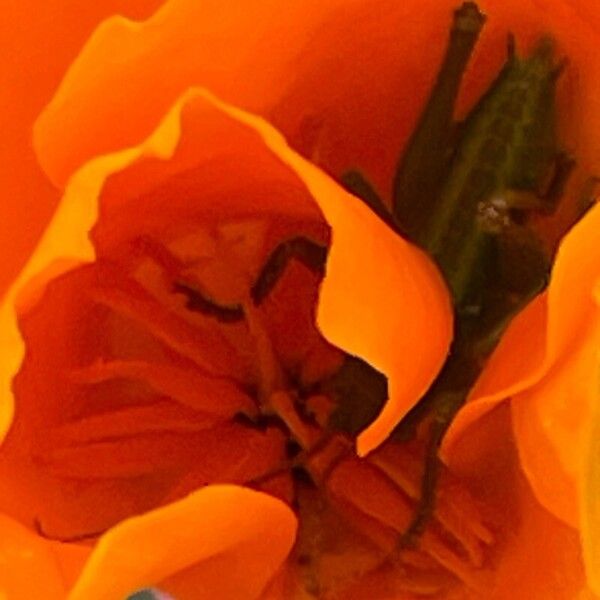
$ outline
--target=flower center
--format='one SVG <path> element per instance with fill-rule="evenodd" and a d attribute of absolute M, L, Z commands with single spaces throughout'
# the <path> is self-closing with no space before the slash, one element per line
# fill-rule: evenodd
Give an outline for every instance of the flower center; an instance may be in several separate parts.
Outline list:
<path fill-rule="evenodd" d="M 27 439 L 34 527 L 44 536 L 63 541 L 93 543 L 99 534 L 123 519 L 180 498 L 206 484 L 227 482 L 250 486 L 281 498 L 297 511 L 301 531 L 291 559 L 303 587 L 320 597 L 339 592 L 382 571 L 391 571 L 398 590 L 432 594 L 457 584 L 481 586 L 485 549 L 494 541 L 480 514 L 480 508 L 457 481 L 443 471 L 439 507 L 418 548 L 398 549 L 399 536 L 407 527 L 419 497 L 422 439 L 406 444 L 391 442 L 365 459 L 354 453 L 354 436 L 375 418 L 387 398 L 387 379 L 363 361 L 328 345 L 314 325 L 314 312 L 328 248 L 322 225 L 305 227 L 293 224 L 270 235 L 262 222 L 239 221 L 167 241 L 151 237 L 135 240 L 126 251 L 127 259 L 101 259 L 52 281 L 38 310 L 23 318 L 22 327 L 30 351 L 14 383 L 21 409 L 2 454 L 13 459 Z M 57 344 L 44 334 L 61 314 Z M 28 412 L 27 401 L 43 395 L 57 405 L 36 405 Z M 39 377 L 40 370 L 52 374 L 54 381 Z"/>
<path fill-rule="evenodd" d="M 367 459 L 358 458 L 354 453 L 353 437 L 374 418 L 387 398 L 387 381 L 364 361 L 348 356 L 320 380 L 304 385 L 290 376 L 275 349 L 266 304 L 286 284 L 285 275 L 294 265 L 321 279 L 327 248 L 305 237 L 297 236 L 279 243 L 267 258 L 254 283 L 248 282 L 249 291 L 236 305 L 227 307 L 202 295 L 200 288 L 176 283 L 175 290 L 185 296 L 188 309 L 220 320 L 223 327 L 230 326 L 234 319 L 221 319 L 225 309 L 239 321 L 244 322 L 253 341 L 258 375 L 257 414 L 247 420 L 249 426 L 260 427 L 266 418 L 279 422 L 288 436 L 287 460 L 244 484 L 270 492 L 283 480 L 291 478 L 292 493 L 285 499 L 297 508 L 302 524 L 295 554 L 306 589 L 320 596 L 364 578 L 381 569 L 389 569 L 395 573 L 399 590 L 435 594 L 457 580 L 475 588 L 482 584 L 481 568 L 485 548 L 494 538 L 482 523 L 476 503 L 462 489 L 457 503 L 448 492 L 443 494 L 435 521 L 417 550 L 398 550 L 399 535 L 407 528 L 419 494 L 419 440 L 413 446 L 390 443 Z M 445 479 L 444 488 L 460 489 L 460 484 Z"/>

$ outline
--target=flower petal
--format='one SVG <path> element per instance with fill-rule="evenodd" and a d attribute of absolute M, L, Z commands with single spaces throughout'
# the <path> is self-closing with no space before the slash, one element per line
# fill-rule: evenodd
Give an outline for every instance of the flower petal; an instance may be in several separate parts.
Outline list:
<path fill-rule="evenodd" d="M 75 64 L 72 72 L 52 106 L 50 119 L 44 118 L 36 128 L 36 146 L 45 168 L 55 183 L 63 184 L 70 172 L 93 156 L 133 144 L 146 136 L 154 125 L 185 90 L 195 84 L 210 83 L 214 92 L 241 98 L 256 106 L 264 104 L 264 96 L 273 97 L 275 81 L 289 78 L 282 69 L 306 39 L 305 20 L 313 21 L 331 9 L 314 0 L 281 4 L 262 0 L 224 5 L 217 0 L 202 3 L 177 0 L 168 3 L 152 17 L 142 24 L 119 17 L 108 19 L 99 27 Z M 121 89 L 119 94 L 103 95 L 101 115 L 91 108 L 93 94 L 106 89 Z M 91 66 L 105 61 L 108 52 L 121 58 L 107 69 Z M 80 121 L 77 112 L 86 124 L 77 136 L 71 127 Z M 60 145 L 55 145 L 58 122 L 64 136 Z M 105 129 L 106 121 L 119 120 L 119 128 Z M 143 104 L 132 110 L 133 98 L 143 99 Z M 151 93 L 138 94 L 142 88 L 151 89 Z M 128 85 L 120 84 L 123 75 Z M 75 99 L 82 96 L 87 99 L 83 102 Z"/>
<path fill-rule="evenodd" d="M 586 584 L 579 532 L 556 517 L 538 501 L 520 466 L 520 459 L 512 432 L 511 409 L 507 403 L 484 415 L 467 435 L 457 438 L 452 450 L 453 467 L 456 474 L 469 482 L 469 488 L 484 505 L 489 516 L 489 523 L 496 535 L 497 543 L 488 557 L 494 569 L 494 578 L 485 596 L 491 600 L 505 600 L 515 598 L 540 598 L 556 600 L 572 600 Z"/>
<path fill-rule="evenodd" d="M 557 427 L 557 432 L 552 431 L 550 438 L 564 459 L 570 460 L 566 470 L 575 470 L 576 486 L 578 494 L 581 538 L 589 588 L 594 592 L 600 595 L 600 505 L 598 501 L 600 497 L 600 473 L 598 457 L 600 453 L 599 443 L 600 439 L 600 354 L 598 350 L 600 337 L 600 312 L 596 311 L 594 326 L 581 344 L 581 352 L 574 375 L 576 390 L 580 390 L 579 400 L 575 418 L 579 427 L 574 431 L 567 430 L 567 435 L 561 440 L 561 428 Z M 595 289 L 596 302 L 600 307 L 600 284 Z M 547 412 L 552 411 L 552 404 Z"/>
<path fill-rule="evenodd" d="M 387 198 L 399 152 L 414 126 L 434 78 L 456 3 L 449 0 L 380 1 L 375 12 L 370 2 L 296 0 L 280 3 L 267 0 L 223 4 L 215 0 L 199 4 L 193 0 L 170 0 L 153 18 L 141 23 L 118 18 L 109 19 L 99 27 L 71 69 L 56 96 L 36 125 L 36 149 L 43 165 L 55 182 L 64 183 L 69 173 L 93 156 L 132 144 L 149 133 L 154 124 L 183 91 L 193 85 L 203 86 L 227 100 L 271 119 L 297 149 L 337 176 L 353 166 L 365 171 Z M 465 80 L 459 111 L 463 112 L 485 88 L 504 60 L 507 31 L 514 32 L 520 45 L 528 46 L 543 33 L 553 33 L 576 69 L 582 69 L 575 87 L 570 81 L 564 102 L 569 108 L 564 128 L 569 146 L 574 146 L 589 167 L 600 159 L 600 145 L 595 135 L 597 118 L 598 63 L 589 59 L 599 32 L 575 9 L 562 0 L 542 5 L 534 0 L 503 2 L 488 0 L 480 3 L 489 18 Z M 104 94 L 107 89 L 119 89 L 119 94 Z M 339 56 L 354 57 L 342 62 Z"/>
<path fill-rule="evenodd" d="M 346 192 L 316 167 L 293 151 L 278 132 L 263 120 L 212 98 L 210 101 L 228 114 L 256 130 L 270 149 L 298 175 L 314 197 L 332 230 L 332 242 L 328 259 L 327 274 L 323 283 L 319 300 L 318 323 L 324 335 L 334 344 L 365 359 L 389 377 L 390 397 L 380 416 L 359 436 L 357 446 L 360 455 L 366 454 L 383 442 L 394 427 L 429 386 L 445 358 L 451 335 L 451 310 L 448 294 L 440 275 L 426 255 L 399 237 L 370 211 L 365 204 Z"/>
<path fill-rule="evenodd" d="M 158 586 L 182 599 L 241 598 L 257 598 L 285 559 L 295 540 L 296 520 L 293 512 L 282 502 L 266 494 L 235 486 L 218 485 L 206 487 L 177 502 L 123 522 L 112 529 L 100 539 L 76 584 L 69 595 L 69 600 L 111 600 L 125 597 L 143 587 Z"/>
<path fill-rule="evenodd" d="M 179 133 L 177 118 L 173 116 L 162 123 L 153 136 L 137 148 L 100 158 L 87 164 L 73 177 L 57 211 L 28 262 L 2 299 L 0 310 L 0 439 L 4 437 L 13 418 L 14 405 L 10 383 L 24 356 L 24 346 L 17 326 L 15 306 L 21 311 L 34 304 L 41 294 L 47 282 L 81 262 L 93 261 L 95 254 L 87 234 L 96 221 L 98 211 L 97 200 L 100 189 L 109 174 L 122 169 L 142 155 L 167 156 L 172 152 Z"/>
<path fill-rule="evenodd" d="M 512 403 L 513 421 L 523 468 L 540 501 L 557 516 L 577 528 L 580 521 L 578 494 L 588 485 L 584 476 L 582 460 L 587 456 L 589 440 L 588 429 L 594 409 L 600 398 L 598 387 L 598 377 L 600 373 L 600 309 L 587 324 L 586 331 L 571 345 L 567 356 L 547 374 L 539 384 L 514 397 Z"/>
<path fill-rule="evenodd" d="M 63 74 L 95 26 L 103 19 L 116 12 L 121 12 L 131 18 L 146 18 L 163 0 L 106 0 L 90 3 L 69 3 L 62 0 L 48 0 L 42 4 L 25 1 L 3 5 L 0 37 L 3 41 L 3 56 L 0 68 L 0 78 L 3 82 L 1 94 L 0 128 L 3 132 L 0 157 L 3 200 L 0 206 L 0 254 L 3 258 L 0 270 L 0 295 L 4 292 L 25 261 L 48 221 L 60 198 L 60 193 L 50 185 L 35 156 L 31 141 L 33 122 L 46 103 L 50 100 Z"/>
<path fill-rule="evenodd" d="M 42 589 L 46 600 L 63 600 L 66 592 L 63 580 L 57 563 L 51 551 L 41 539 L 19 523 L 4 515 L 0 515 L 0 597 L 9 600 L 17 600 L 38 597 Z"/>
<path fill-rule="evenodd" d="M 600 496 L 600 462 L 597 458 L 600 454 L 600 403 L 598 399 L 598 377 L 595 378 L 596 390 L 594 401 L 591 405 L 591 414 L 588 440 L 580 482 L 581 504 L 581 533 L 584 557 L 590 589 L 600 596 L 600 504 L 598 500 Z"/>

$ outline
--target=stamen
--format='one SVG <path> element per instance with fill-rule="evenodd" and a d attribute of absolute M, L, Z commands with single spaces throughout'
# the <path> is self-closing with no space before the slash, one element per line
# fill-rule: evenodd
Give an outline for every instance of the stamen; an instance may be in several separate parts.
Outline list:
<path fill-rule="evenodd" d="M 129 479 L 147 475 L 158 475 L 187 465 L 191 467 L 191 448 L 200 446 L 203 442 L 200 437 L 175 433 L 164 433 L 152 432 L 151 434 L 120 438 L 110 441 L 93 442 L 65 447 L 57 447 L 46 451 L 38 460 L 47 472 L 55 477 L 85 480 L 110 479 Z M 202 458 L 197 450 L 193 453 L 200 462 Z"/>
<path fill-rule="evenodd" d="M 339 497 L 353 504 L 355 508 L 384 525 L 391 528 L 398 533 L 402 533 L 411 519 L 413 507 L 404 494 L 380 471 L 376 469 L 366 461 L 357 459 L 349 459 L 340 463 L 332 473 L 328 481 L 328 488 L 335 502 Z M 484 579 L 484 572 L 454 552 L 440 535 L 430 528 L 423 533 L 419 549 L 433 558 L 441 566 L 458 577 L 462 582 L 474 589 L 479 589 Z M 402 559 L 402 553 L 391 555 L 390 564 Z"/>
<path fill-rule="evenodd" d="M 290 261 L 296 259 L 314 273 L 321 274 L 323 273 L 327 255 L 327 247 L 317 243 L 303 236 L 298 236 L 279 244 L 272 252 L 263 267 L 251 289 L 251 297 L 255 305 L 259 306 L 275 286 L 285 271 Z"/>
<path fill-rule="evenodd" d="M 304 448 L 309 448 L 317 443 L 322 434 L 318 429 L 307 424 L 302 421 L 294 407 L 292 398 L 288 392 L 282 391 L 277 391 L 270 395 L 268 402 L 269 406 L 281 419 L 286 425 L 290 431 L 294 439 Z"/>
<path fill-rule="evenodd" d="M 202 431 L 214 426 L 215 422 L 212 416 L 185 410 L 170 401 L 157 401 L 144 406 L 136 406 L 112 411 L 106 414 L 90 416 L 53 428 L 51 433 L 54 443 L 61 445 L 71 445 L 105 441 L 125 437 L 145 434 L 169 432 L 174 433 L 188 433 Z"/>
<path fill-rule="evenodd" d="M 100 361 L 87 367 L 69 372 L 68 377 L 73 381 L 83 384 L 97 384 L 108 380 L 121 378 L 135 380 L 146 383 L 155 391 L 165 395 L 182 405 L 211 417 L 213 421 L 230 418 L 239 413 L 250 415 L 257 414 L 256 404 L 235 383 L 227 379 L 208 376 L 194 369 L 173 366 L 165 362 L 153 363 L 142 361 L 125 361 L 115 360 L 106 362 Z"/>
<path fill-rule="evenodd" d="M 274 393 L 286 388 L 285 376 L 276 356 L 265 324 L 261 315 L 251 302 L 247 301 L 242 304 L 244 309 L 247 325 L 254 342 L 259 375 L 260 397 L 264 409 L 269 410 L 269 404 Z"/>
<path fill-rule="evenodd" d="M 237 354 L 235 350 L 223 336 L 214 330 L 190 325 L 183 319 L 170 312 L 141 286 L 132 280 L 124 278 L 111 272 L 106 285 L 97 285 L 86 292 L 95 301 L 140 324 L 158 339 L 180 355 L 193 361 L 201 369 L 210 374 L 222 377 L 229 377 L 234 373 L 242 371 L 241 365 L 235 365 Z"/>
<path fill-rule="evenodd" d="M 147 475 L 158 478 L 179 473 L 193 473 L 205 483 L 220 481 L 242 483 L 269 469 L 284 458 L 284 437 L 278 429 L 270 429 L 263 433 L 234 424 L 226 424 L 195 431 L 158 431 L 150 429 L 145 432 L 132 433 L 136 426 L 130 422 L 131 430 L 123 433 L 125 421 L 140 413 L 129 410 L 112 412 L 89 419 L 84 419 L 50 432 L 47 438 L 38 442 L 34 459 L 47 473 L 57 477 L 83 481 L 130 479 Z M 145 416 L 152 421 L 150 406 Z M 108 437 L 107 432 L 116 433 L 113 437 Z"/>
<path fill-rule="evenodd" d="M 436 509 L 434 517 L 456 540 L 467 552 L 472 564 L 479 567 L 483 564 L 484 552 L 482 545 L 489 545 L 493 543 L 494 539 L 493 535 L 481 520 L 480 512 L 475 502 L 470 496 L 465 489 L 452 479 L 449 473 L 444 473 L 445 477 L 440 485 Z M 378 467 L 384 473 L 409 497 L 414 500 L 419 500 L 420 490 L 419 482 L 422 475 L 422 466 L 415 457 L 411 455 L 398 445 L 389 444 L 369 456 L 369 461 Z"/>
<path fill-rule="evenodd" d="M 215 318 L 218 321 L 224 323 L 233 323 L 240 322 L 244 317 L 244 312 L 241 305 L 223 306 L 202 295 L 199 291 L 183 283 L 176 282 L 173 287 L 174 292 L 183 294 L 187 297 L 186 307 L 191 311 Z"/>
<path fill-rule="evenodd" d="M 386 563 L 363 575 L 360 580 L 358 597 L 406 599 L 415 600 L 419 598 L 443 598 L 453 583 L 448 576 L 438 570 L 412 569 L 408 564 L 392 565 Z M 343 591 L 341 597 L 345 597 Z"/>

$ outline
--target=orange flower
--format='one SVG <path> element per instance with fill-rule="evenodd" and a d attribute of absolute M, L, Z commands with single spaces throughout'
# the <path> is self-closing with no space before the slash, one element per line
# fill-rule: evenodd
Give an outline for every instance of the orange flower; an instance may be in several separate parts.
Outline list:
<path fill-rule="evenodd" d="M 35 127 L 35 144 L 41 164 L 57 187 L 67 186 L 60 207 L 30 261 L 6 295 L 0 324 L 3 332 L 1 427 L 7 434 L 0 456 L 4 488 L 0 493 L 3 511 L 39 530 L 40 537 L 5 516 L 1 551 L 12 566 L 0 579 L 8 598 L 31 597 L 30 565 L 44 577 L 48 595 L 93 598 L 121 597 L 143 585 L 157 584 L 184 597 L 259 597 L 286 557 L 294 540 L 296 518 L 286 505 L 269 495 L 230 485 L 214 485 L 181 497 L 206 482 L 242 483 L 282 462 L 284 441 L 275 429 L 250 433 L 230 421 L 235 414 L 251 411 L 245 394 L 229 385 L 232 372 L 246 385 L 268 379 L 270 351 L 285 365 L 301 362 L 309 372 L 336 355 L 307 324 L 308 338 L 286 345 L 287 320 L 257 315 L 251 335 L 233 352 L 227 339 L 168 295 L 163 271 L 177 278 L 203 271 L 202 282 L 216 296 L 235 301 L 278 240 L 298 233 L 326 241 L 321 213 L 333 233 L 326 274 L 319 298 L 318 327 L 330 342 L 369 361 L 389 377 L 391 398 L 380 416 L 357 439 L 362 455 L 377 447 L 433 380 L 443 360 L 450 336 L 449 306 L 441 280 L 426 258 L 388 229 L 321 170 L 295 153 L 267 123 L 190 86 L 202 85 L 231 102 L 266 116 L 285 133 L 293 147 L 333 175 L 358 164 L 383 191 L 388 187 L 399 148 L 408 135 L 436 69 L 450 12 L 450 3 L 368 4 L 294 2 L 275 7 L 263 1 L 229 7 L 172 0 L 142 26 L 112 18 L 96 31 Z M 580 546 L 581 538 L 590 587 L 598 589 L 595 448 L 597 266 L 600 250 L 594 236 L 600 216 L 596 208 L 564 241 L 548 293 L 525 311 L 506 334 L 446 441 L 445 458 L 492 514 L 499 538 L 491 554 L 489 597 L 575 597 L 585 586 Z M 587 57 L 597 40 L 593 5 L 556 2 L 542 12 L 534 3 L 488 3 L 488 25 L 467 79 L 461 107 L 471 104 L 499 65 L 507 29 L 525 46 L 549 30 L 572 61 L 563 93 L 562 138 L 577 151 L 581 179 L 595 169 L 600 148 L 594 100 L 598 65 Z M 382 571 L 345 590 L 345 597 L 408 596 L 396 573 Z M 96 545 L 43 541 L 43 537 L 71 538 L 95 532 L 109 528 Z M 290 593 L 283 575 L 270 586 L 270 595 Z M 458 597 L 482 597 L 467 587 L 457 587 Z M 514 361 L 526 342 L 531 362 Z M 509 417 L 527 484 L 517 465 Z M 367 514 L 378 507 L 357 503 L 351 509 Z M 151 412 L 136 404 L 141 396 L 152 401 Z M 566 411 L 564 402 L 576 393 L 577 406 Z M 270 493 L 288 499 L 285 483 Z M 392 503 L 380 521 L 391 526 Z M 257 344 L 266 329 L 272 347 Z M 511 407 L 490 408 L 512 395 Z M 437 40 L 431 52 L 421 53 L 428 40 Z M 219 403 L 197 393 L 208 388 Z M 370 460 L 385 461 L 385 447 Z"/>
<path fill-rule="evenodd" d="M 264 141 L 248 127 L 253 121 L 200 92 L 191 92 L 178 103 L 149 140 L 137 148 L 94 160 L 72 177 L 60 208 L 26 270 L 41 272 L 19 295 L 20 328 L 29 348 L 15 382 L 16 411 L 0 457 L 4 480 L 12 483 L 3 497 L 5 507 L 48 537 L 72 543 L 212 481 L 246 482 L 284 461 L 280 429 L 268 426 L 264 433 L 235 424 L 232 419 L 241 412 L 252 418 L 256 410 L 241 385 L 259 385 L 269 377 L 269 358 L 255 342 L 266 326 L 280 362 L 310 371 L 297 374 L 304 380 L 337 357 L 301 322 L 315 289 L 310 279 L 304 283 L 309 297 L 273 295 L 274 308 L 253 317 L 254 328 L 223 332 L 220 324 L 188 312 L 182 298 L 172 295 L 173 282 L 199 277 L 207 292 L 230 303 L 250 287 L 248 279 L 277 240 L 291 233 L 323 237 L 323 226 L 309 189 L 337 231 L 320 306 L 324 329 L 332 339 L 341 338 L 391 374 L 409 372 L 409 348 L 425 337 L 430 339 L 421 370 L 410 369 L 413 389 L 425 389 L 443 358 L 449 338 L 448 306 L 441 281 L 423 255 L 380 224 L 368 209 L 295 154 L 263 124 Z M 349 332 L 345 323 L 358 320 L 357 308 L 376 305 L 395 330 L 404 330 L 406 350 L 396 357 L 397 340 L 386 340 L 377 326 Z M 400 388 L 366 441 L 376 446 L 396 422 L 398 412 L 416 394 Z M 153 565 L 138 561 L 136 572 L 106 580 L 119 595 L 158 580 Z M 12 332 L 12 344 L 6 356 L 6 389 L 23 356 L 20 335 L 7 318 L 3 330 Z M 281 516 L 282 546 L 271 545 L 266 564 L 281 562 L 293 540 L 289 511 Z M 102 594 L 98 580 L 87 573 L 101 568 L 92 556 L 73 594 L 75 598 Z M 383 252 L 395 258 L 388 271 L 385 287 L 371 285 L 373 261 Z M 173 565 L 162 565 L 161 585 L 178 591 L 183 584 L 163 579 L 183 566 L 176 550 Z M 389 303 L 388 286 L 408 291 L 404 311 Z M 177 528 L 154 538 L 156 546 L 181 544 Z M 237 509 L 251 519 L 252 533 L 257 536 L 251 502 Z M 282 303 L 295 320 L 292 338 L 289 321 L 276 306 Z M 93 251 L 86 234 L 96 220 L 98 200 L 101 212 L 93 231 Z M 263 565 L 259 571 L 263 584 L 273 572 Z M 288 498 L 286 481 L 272 492 Z M 92 259 L 92 265 L 73 268 L 73 261 Z M 353 298 L 338 292 L 358 285 Z M 258 352 L 258 381 L 251 359 Z M 362 238 L 364 251 L 357 254 L 356 245 Z M 252 595 L 256 577 L 245 588 Z M 51 264 L 48 272 L 40 271 L 40 264 Z M 216 519 L 204 509 L 203 518 Z M 347 257 L 356 255 L 350 269 Z"/>

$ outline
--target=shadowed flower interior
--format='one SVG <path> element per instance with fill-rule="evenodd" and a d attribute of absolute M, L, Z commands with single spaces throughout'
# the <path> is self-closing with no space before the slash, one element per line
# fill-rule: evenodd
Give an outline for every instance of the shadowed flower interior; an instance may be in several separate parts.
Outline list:
<path fill-rule="evenodd" d="M 406 528 L 419 492 L 419 441 L 403 446 L 388 444 L 366 459 L 355 456 L 354 436 L 376 416 L 389 394 L 383 377 L 365 363 L 333 347 L 315 326 L 317 300 L 331 233 L 307 191 L 275 157 L 263 151 L 248 156 L 246 166 L 227 156 L 195 166 L 185 163 L 195 150 L 184 137 L 173 162 L 147 158 L 110 177 L 101 194 L 99 219 L 92 233 L 97 259 L 52 278 L 38 297 L 26 302 L 18 323 L 27 348 L 23 363 L 14 381 L 17 414 L 0 453 L 2 476 L 12 483 L 2 496 L 3 507 L 46 538 L 71 543 L 90 543 L 124 519 L 173 502 L 210 483 L 234 483 L 250 486 L 282 499 L 296 510 L 302 525 L 294 554 L 303 586 L 314 593 L 339 593 L 389 560 L 402 576 L 397 583 L 403 590 L 431 594 L 460 583 L 479 589 L 484 578 L 485 549 L 494 539 L 479 515 L 480 509 L 458 480 L 444 473 L 438 514 L 417 550 L 394 554 L 399 534 Z M 343 409 L 348 393 L 366 377 L 380 391 L 359 417 Z M 222 128 L 244 135 L 249 133 L 218 115 Z M 203 120 L 190 110 L 186 129 L 198 128 Z M 257 213 L 267 198 L 273 209 Z M 252 167 L 252 161 L 261 163 L 260 177 Z"/>
<path fill-rule="evenodd" d="M 14 299 L 25 353 L 13 385 L 16 415 L 0 450 L 0 507 L 54 546 L 94 550 L 78 586 L 77 599 L 102 587 L 126 536 L 133 557 L 137 539 L 166 548 L 178 531 L 150 535 L 152 523 L 194 502 L 196 489 L 214 494 L 265 491 L 241 501 L 239 512 L 268 498 L 287 525 L 279 551 L 283 557 L 294 534 L 290 506 L 298 518 L 298 536 L 287 566 L 271 584 L 274 599 L 291 597 L 299 587 L 312 596 L 333 598 L 409 597 L 505 598 L 507 590 L 528 594 L 556 588 L 560 600 L 583 586 L 575 487 L 580 476 L 558 426 L 545 431 L 527 426 L 527 415 L 542 423 L 549 407 L 538 399 L 550 383 L 535 385 L 557 361 L 553 335 L 556 289 L 566 260 L 559 261 L 548 296 L 535 301 L 510 330 L 499 352 L 501 367 L 498 384 L 494 368 L 486 368 L 444 451 L 453 473 L 442 467 L 434 512 L 415 548 L 398 547 L 422 498 L 424 429 L 420 426 L 415 439 L 401 444 L 396 436 L 382 443 L 430 385 L 445 358 L 451 334 L 450 304 L 443 282 L 430 261 L 318 169 L 295 154 L 267 124 L 198 90 L 182 96 L 171 112 L 171 130 L 150 151 L 143 145 L 96 161 L 109 167 L 98 179 L 99 199 L 83 168 L 68 187 L 95 218 L 88 251 L 80 252 L 89 225 L 74 208 L 68 233 L 81 241 L 61 255 L 61 245 L 41 244 L 24 279 L 48 267 Z M 278 103 L 249 88 L 238 100 L 273 118 L 297 148 L 333 173 L 360 166 L 384 197 L 397 141 L 407 137 L 412 95 L 399 110 L 396 86 L 385 80 L 383 96 L 370 92 L 382 79 L 374 70 L 356 97 L 345 92 L 334 115 L 320 105 L 348 87 L 345 69 L 315 102 L 314 95 L 329 63 L 310 60 Z M 152 97 L 152 107 L 127 123 L 115 138 L 102 120 L 112 120 L 114 106 L 97 111 L 94 90 L 100 80 L 123 75 L 108 69 L 92 82 L 80 69 L 103 44 L 121 43 L 132 31 L 114 22 L 98 34 L 39 123 L 35 142 L 54 181 L 64 181 L 83 158 L 136 139 L 169 103 L 196 68 L 203 74 L 203 58 L 172 77 Z M 173 551 L 174 565 L 161 570 L 137 560 L 118 584 L 125 595 L 140 585 L 157 584 L 183 599 L 208 588 L 233 599 L 240 593 L 213 573 L 227 573 L 229 554 L 197 564 Z M 596 145 L 590 126 L 577 142 L 581 157 L 563 208 L 546 237 L 552 252 L 574 210 L 576 188 L 588 177 Z M 578 86 L 576 68 L 560 80 L 559 111 L 568 97 L 584 108 L 560 112 L 561 140 L 574 141 L 579 120 L 589 113 L 590 77 Z M 530 459 L 538 438 L 561 450 L 565 502 L 549 500 L 558 487 L 544 487 L 542 463 Z M 552 12 L 522 35 L 526 57 L 543 31 L 557 32 L 559 54 L 579 59 L 591 33 L 587 29 L 579 44 L 568 40 Z M 513 409 L 511 430 L 507 408 L 492 410 L 524 369 L 532 378 L 534 400 Z M 382 159 L 372 139 L 372 113 L 352 107 L 366 94 L 381 114 L 394 107 L 383 134 L 395 138 Z M 520 207 L 503 214 L 508 196 L 492 201 L 482 219 L 494 229 L 528 222 Z M 155 23 L 170 35 L 196 10 L 184 0 L 161 12 Z M 533 368 L 515 366 L 504 347 L 524 342 L 528 330 L 541 332 L 531 342 Z M 491 8 L 494 24 L 485 44 L 500 49 L 500 30 L 518 20 L 511 8 Z M 569 565 L 561 581 L 537 580 L 523 553 L 538 554 L 541 563 L 554 575 Z M 468 74 L 457 112 L 488 84 Z M 254 579 L 251 597 L 258 597 L 283 558 L 272 554 L 269 573 Z M 307 43 L 314 51 L 326 39 L 326 57 L 339 55 L 327 27 Z M 485 48 L 474 57 L 474 69 L 493 73 L 496 54 Z M 569 389 L 571 366 L 560 364 L 554 389 Z M 582 349 L 584 377 L 597 364 L 586 340 Z M 597 208 L 572 237 L 579 240 L 599 218 Z M 562 523 L 536 503 L 520 470 L 519 459 L 538 498 Z M 335 39 L 345 40 L 352 28 L 343 20 L 333 30 Z M 56 128 L 75 140 L 53 149 Z M 72 127 L 91 108 L 93 128 Z M 64 115 L 65 99 L 76 99 L 82 110 Z M 358 403 L 349 390 L 370 389 Z M 526 398 L 527 377 L 514 388 Z M 583 534 L 591 549 L 594 523 Z M 403 16 L 390 6 L 389 23 Z M 562 411 L 561 394 L 549 411 Z M 176 523 L 185 530 L 192 511 Z M 543 553 L 533 542 L 548 537 Z M 277 79 L 278 67 L 260 74 Z M 245 488 L 211 486 L 220 483 L 242 484 Z M 292 36 L 285 64 L 298 41 Z M 144 82 L 143 67 L 131 89 Z M 2 429 L 10 411 L 3 404 Z M 9 363 L 21 354 L 17 343 Z M 227 83 L 225 97 L 236 93 Z M 283 21 L 295 15 L 295 3 Z"/>
<path fill-rule="evenodd" d="M 203 484 L 216 481 L 241 482 L 253 478 L 284 458 L 284 435 L 276 426 L 249 426 L 259 410 L 253 396 L 260 380 L 253 341 L 245 324 L 222 324 L 218 319 L 189 310 L 175 284 L 197 285 L 204 294 L 225 304 L 244 298 L 252 278 L 272 247 L 288 235 L 304 233 L 324 242 L 328 231 L 322 222 L 286 222 L 286 217 L 245 219 L 221 223 L 196 216 L 196 222 L 179 212 L 176 219 L 163 225 L 163 230 L 151 233 L 144 222 L 146 234 L 119 245 L 90 265 L 68 272 L 50 283 L 38 305 L 21 318 L 20 327 L 27 344 L 27 355 L 14 386 L 19 405 L 17 418 L 3 449 L 3 458 L 22 474 L 32 470 L 36 473 L 26 484 L 40 528 L 49 536 L 63 539 L 98 534 L 123 518 L 181 496 Z M 318 278 L 297 265 L 291 266 L 261 312 L 265 314 L 277 357 L 290 373 L 302 380 L 314 376 L 307 369 L 334 368 L 341 355 L 322 340 L 313 323 Z M 263 184 L 253 197 L 250 181 L 239 191 L 250 205 L 264 194 L 282 197 L 282 186 Z M 95 233 L 99 247 L 107 243 L 101 221 Z M 5 459 L 15 452 L 30 468 Z M 118 236 L 118 223 L 106 228 Z M 111 209 L 108 189 L 106 201 L 107 212 Z M 145 215 L 153 213 L 147 201 Z M 173 180 L 173 197 L 178 194 Z"/>
<path fill-rule="evenodd" d="M 339 435 L 323 444 L 329 414 L 335 407 L 335 399 L 310 390 L 341 367 L 344 354 L 323 340 L 313 322 L 320 274 L 292 259 L 258 307 L 247 308 L 254 280 L 277 242 L 300 235 L 326 244 L 327 229 L 322 222 L 304 223 L 255 218 L 207 225 L 187 222 L 182 233 L 138 238 L 115 254 L 51 280 L 38 304 L 19 320 L 27 346 L 27 355 L 13 387 L 19 403 L 17 417 L 3 449 L 3 462 L 10 465 L 18 498 L 30 500 L 18 509 L 44 537 L 70 542 L 92 540 L 123 519 L 176 500 L 209 483 L 251 484 L 297 507 L 303 526 L 298 545 L 298 561 L 307 566 L 307 585 L 314 591 L 339 585 L 380 563 L 410 519 L 413 501 L 418 495 L 419 462 L 399 447 L 387 447 L 367 460 L 352 458 L 352 438 Z M 405 577 L 405 587 L 428 594 L 453 581 L 450 572 L 474 586 L 476 578 L 471 570 L 483 564 L 483 548 L 493 540 L 490 532 L 477 521 L 477 509 L 456 483 L 449 483 L 439 515 L 441 529 L 425 536 L 421 550 L 404 556 L 408 566 L 417 572 L 413 581 Z M 360 556 L 352 561 L 329 558 L 336 546 L 350 548 Z M 242 306 L 242 315 L 227 316 L 232 306 Z M 361 539 L 348 532 L 349 524 L 367 537 Z"/>

